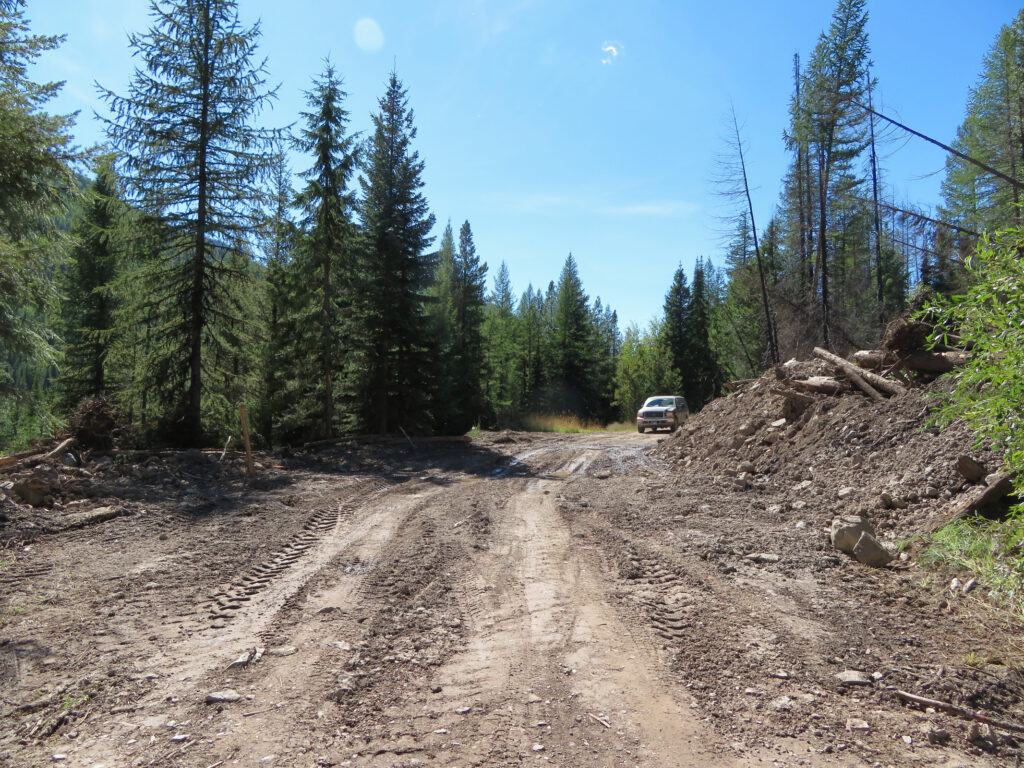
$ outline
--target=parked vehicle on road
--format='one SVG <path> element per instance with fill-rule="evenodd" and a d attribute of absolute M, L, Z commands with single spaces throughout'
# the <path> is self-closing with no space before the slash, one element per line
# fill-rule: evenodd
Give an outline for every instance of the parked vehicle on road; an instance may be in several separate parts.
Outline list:
<path fill-rule="evenodd" d="M 636 416 L 637 430 L 642 434 L 648 429 L 652 430 L 665 429 L 672 431 L 688 417 L 689 413 L 688 406 L 684 397 L 680 396 L 655 396 L 647 399 L 638 411 Z"/>

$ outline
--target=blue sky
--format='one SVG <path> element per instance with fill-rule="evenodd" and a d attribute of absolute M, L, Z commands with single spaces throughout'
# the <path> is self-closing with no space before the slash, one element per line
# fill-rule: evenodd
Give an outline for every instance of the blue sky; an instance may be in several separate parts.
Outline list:
<path fill-rule="evenodd" d="M 516 292 L 556 279 L 568 252 L 574 253 L 586 291 L 618 310 L 621 323 L 646 323 L 656 315 L 679 262 L 690 276 L 697 256 L 720 260 L 725 203 L 714 195 L 715 157 L 723 152 L 730 102 L 741 122 L 759 226 L 764 227 L 775 205 L 788 160 L 781 138 L 787 122 L 794 52 L 806 62 L 821 31 L 829 25 L 832 1 L 640 0 L 631 3 L 600 0 L 292 0 L 239 0 L 242 22 L 261 22 L 270 83 L 280 84 L 278 102 L 260 120 L 275 127 L 293 123 L 304 104 L 302 95 L 328 55 L 345 81 L 354 130 L 366 131 L 393 64 L 406 85 L 419 132 L 416 147 L 425 163 L 425 192 L 439 223 L 470 221 L 479 253 L 494 272 L 507 261 Z M 1020 5 L 1008 0 L 990 0 L 966 5 L 960 0 L 869 0 L 869 30 L 880 108 L 920 131 L 949 142 L 963 117 L 966 96 L 1000 27 L 1012 20 Z M 124 94 L 133 65 L 125 35 L 149 28 L 146 0 L 28 0 L 27 14 L 36 33 L 68 35 L 65 45 L 41 59 L 35 77 L 67 82 L 54 111 L 81 111 L 76 134 L 83 145 L 102 140 L 94 81 Z M 931 206 L 937 202 L 944 154 L 923 141 L 889 140 L 881 155 L 888 198 Z M 306 166 L 303 157 L 292 158 L 294 171 Z"/>

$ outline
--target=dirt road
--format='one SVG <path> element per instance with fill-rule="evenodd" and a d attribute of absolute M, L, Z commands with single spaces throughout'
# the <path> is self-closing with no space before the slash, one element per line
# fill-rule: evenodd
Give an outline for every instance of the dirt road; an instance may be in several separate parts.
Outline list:
<path fill-rule="evenodd" d="M 505 436 L 461 444 L 369 449 L 317 458 L 269 459 L 255 482 L 203 455 L 108 469 L 108 496 L 82 505 L 119 504 L 125 515 L 77 530 L 8 542 L 0 575 L 4 601 L 0 640 L 0 681 L 4 690 L 0 765 L 139 766 L 502 766 L 997 765 L 1010 758 L 1005 743 L 988 752 L 945 715 L 906 709 L 886 690 L 889 681 L 907 684 L 905 669 L 955 663 L 985 632 L 966 618 L 945 617 L 938 633 L 931 610 L 913 608 L 910 575 L 873 572 L 822 552 L 820 530 L 782 519 L 755 503 L 675 478 L 648 450 L 658 438 L 631 434 L 575 436 Z M 765 533 L 786 530 L 777 551 L 744 552 L 743 536 L 763 547 Z M 848 668 L 865 673 L 864 685 L 846 686 L 834 676 Z"/>

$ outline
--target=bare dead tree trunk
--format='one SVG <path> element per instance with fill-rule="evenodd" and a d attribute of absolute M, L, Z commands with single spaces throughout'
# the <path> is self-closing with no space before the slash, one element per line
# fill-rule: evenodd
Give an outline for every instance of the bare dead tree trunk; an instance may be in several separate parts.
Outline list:
<path fill-rule="evenodd" d="M 827 349 L 831 349 L 830 316 L 830 305 L 827 255 L 827 198 L 826 194 L 827 182 L 827 169 L 824 154 L 824 148 L 819 146 L 818 151 L 818 188 L 819 198 L 818 247 L 820 286 L 820 298 L 822 310 L 822 345 Z"/>
<path fill-rule="evenodd" d="M 777 335 L 771 314 L 762 255 L 760 249 L 745 164 L 741 140 L 736 117 L 733 109 L 732 116 L 736 145 L 744 189 L 750 220 L 750 228 L 752 233 L 756 260 L 758 271 L 770 358 L 772 365 L 778 364 L 779 358 Z"/>
<path fill-rule="evenodd" d="M 870 157 L 872 180 L 874 238 L 877 291 L 877 302 L 880 322 L 884 321 L 884 286 L 881 241 L 881 224 L 879 208 L 878 179 L 874 124 L 874 114 L 869 112 L 870 152 Z M 869 107 L 873 107 L 872 98 L 872 84 L 870 76 L 870 70 L 867 72 L 867 90 Z"/>

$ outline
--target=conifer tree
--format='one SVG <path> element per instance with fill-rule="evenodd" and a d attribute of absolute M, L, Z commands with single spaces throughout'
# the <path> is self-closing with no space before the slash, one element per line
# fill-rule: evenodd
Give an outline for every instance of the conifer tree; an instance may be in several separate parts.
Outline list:
<path fill-rule="evenodd" d="M 455 252 L 450 225 L 446 228 L 439 253 L 437 313 L 443 317 L 436 340 L 438 351 L 438 383 L 434 411 L 437 431 L 446 434 L 462 434 L 480 421 L 484 411 L 483 382 L 484 355 L 482 329 L 484 320 L 486 264 L 482 264 L 477 256 L 470 226 L 467 220 L 460 229 L 458 252 Z"/>
<path fill-rule="evenodd" d="M 74 213 L 71 228 L 74 244 L 65 278 L 65 299 L 62 305 L 64 336 L 64 365 L 61 378 L 62 393 L 65 407 L 70 408 L 83 398 L 100 396 L 108 391 L 108 354 L 113 342 L 112 336 L 115 324 L 115 297 L 111 286 L 117 274 L 121 248 L 118 225 L 125 213 L 113 164 L 114 156 L 106 155 L 97 163 L 95 180 L 90 183 Z"/>
<path fill-rule="evenodd" d="M 687 370 L 689 355 L 689 315 L 691 299 L 691 292 L 681 263 L 674 274 L 672 283 L 666 295 L 663 310 L 664 318 L 660 327 L 670 359 L 670 365 L 677 371 Z"/>
<path fill-rule="evenodd" d="M 595 399 L 592 384 L 592 349 L 590 345 L 591 326 L 587 303 L 588 299 L 583 290 L 575 259 L 570 252 L 566 259 L 559 280 L 554 309 L 554 332 L 552 346 L 553 359 L 550 407 L 560 413 L 573 413 L 588 416 L 594 415 Z"/>
<path fill-rule="evenodd" d="M 516 349 L 517 363 L 516 410 L 521 413 L 538 410 L 543 407 L 542 398 L 551 372 L 546 363 L 550 341 L 546 334 L 548 329 L 545 320 L 544 296 L 539 290 L 535 290 L 531 283 L 522 295 L 517 309 L 516 324 Z"/>
<path fill-rule="evenodd" d="M 515 412 L 517 400 L 513 375 L 516 358 L 516 318 L 509 271 L 506 263 L 502 262 L 494 280 L 494 286 L 485 308 L 483 329 L 485 377 L 484 394 L 492 420 L 488 426 L 510 427 Z"/>
<path fill-rule="evenodd" d="M 328 61 L 323 73 L 306 94 L 309 111 L 302 113 L 304 125 L 293 141 L 294 148 L 312 156 L 312 166 L 301 175 L 307 183 L 296 199 L 302 213 L 303 233 L 290 268 L 294 302 L 289 310 L 296 315 L 290 322 L 293 367 L 284 374 L 292 384 L 289 409 L 293 414 L 291 429 L 303 431 L 306 439 L 332 438 L 336 429 L 336 381 L 343 367 L 340 357 L 347 344 L 343 343 L 346 323 L 351 313 L 351 295 L 355 278 L 355 229 L 351 218 L 356 199 L 348 184 L 357 164 L 356 136 L 346 132 L 348 114 L 343 105 L 346 94 L 332 65 Z"/>
<path fill-rule="evenodd" d="M 460 382 L 456 381 L 455 365 L 452 355 L 454 340 L 454 275 L 456 267 L 456 252 L 453 232 L 449 219 L 442 234 L 436 257 L 435 271 L 432 284 L 428 290 L 428 314 L 433 335 L 435 350 L 435 383 L 432 407 L 436 429 L 443 434 L 447 432 L 452 413 L 456 407 Z"/>
<path fill-rule="evenodd" d="M 47 114 L 44 107 L 60 91 L 61 83 L 34 83 L 28 72 L 39 55 L 58 47 L 64 37 L 32 35 L 18 3 L 10 2 L 0 6 L 0 187 L 0 393 L 12 390 L 16 366 L 50 366 L 54 360 L 53 336 L 45 321 L 55 311 L 57 299 L 56 276 L 69 242 L 54 224 L 66 211 L 69 198 L 75 193 L 72 165 L 79 157 L 71 142 L 72 117 Z"/>
<path fill-rule="evenodd" d="M 216 408 L 223 420 L 234 405 L 204 382 L 215 360 L 224 360 L 233 339 L 240 339 L 245 321 L 241 285 L 251 278 L 247 258 L 226 258 L 229 252 L 245 254 L 256 223 L 256 206 L 262 194 L 260 182 L 270 165 L 271 133 L 253 126 L 252 119 L 274 94 L 265 87 L 265 64 L 254 60 L 260 25 L 245 28 L 240 24 L 235 0 L 152 0 L 153 25 L 145 35 L 130 35 L 130 46 L 143 63 L 135 72 L 126 96 L 102 90 L 115 116 L 107 123 L 108 136 L 125 159 L 120 167 L 133 201 L 169 233 L 165 247 L 151 258 L 139 276 L 149 297 L 143 308 L 154 326 L 153 355 L 147 381 L 162 395 L 164 421 L 176 442 L 196 446 L 204 441 L 203 414 Z"/>
<path fill-rule="evenodd" d="M 817 206 L 815 226 L 816 230 L 818 289 L 821 313 L 821 341 L 826 348 L 832 345 L 833 306 L 830 244 L 833 240 L 833 227 L 837 217 L 836 200 L 842 201 L 863 180 L 852 174 L 852 162 L 866 146 L 866 114 L 859 104 L 865 101 L 865 92 L 870 83 L 867 70 L 870 50 L 866 30 L 868 16 L 864 0 L 838 0 L 829 29 L 821 35 L 812 55 L 804 80 L 804 97 L 797 133 L 805 137 L 813 171 Z"/>
<path fill-rule="evenodd" d="M 453 359 L 456 363 L 455 380 L 461 382 L 461 392 L 456 402 L 459 406 L 455 423 L 448 427 L 455 433 L 461 434 L 478 422 L 483 410 L 482 378 L 484 365 L 482 328 L 484 319 L 485 299 L 486 263 L 482 263 L 477 255 L 470 224 L 466 220 L 460 228 L 459 243 L 454 275 L 454 338 Z"/>
<path fill-rule="evenodd" d="M 296 398 L 292 391 L 296 383 L 289 378 L 289 372 L 295 369 L 294 332 L 291 322 L 296 314 L 291 310 L 301 292 L 295 289 L 290 267 L 298 235 L 298 228 L 290 216 L 294 196 L 289 168 L 282 152 L 274 156 L 271 172 L 270 188 L 260 220 L 260 244 L 265 266 L 262 281 L 263 296 L 261 300 L 263 337 L 260 356 L 262 373 L 261 402 L 258 414 L 259 432 L 267 444 L 273 444 L 279 436 L 278 429 Z"/>
<path fill-rule="evenodd" d="M 386 93 L 379 101 L 379 112 L 373 116 L 374 132 L 367 143 L 359 213 L 362 224 L 357 289 L 353 295 L 353 339 L 358 351 L 352 359 L 351 379 L 354 394 L 361 407 L 361 423 L 381 434 L 401 429 L 422 431 L 431 428 L 427 407 L 433 383 L 426 378 L 430 370 L 431 343 L 424 305 L 435 263 L 426 251 L 432 240 L 429 234 L 435 220 L 421 191 L 423 163 L 411 146 L 416 132 L 405 89 L 392 71 Z"/>
<path fill-rule="evenodd" d="M 1002 28 L 984 60 L 982 72 L 977 84 L 969 93 L 966 118 L 958 130 L 954 148 L 979 160 L 1014 179 L 1024 180 L 1024 9 L 1010 23 Z M 955 156 L 949 156 L 943 188 L 944 204 L 940 218 L 948 219 L 976 232 L 997 230 L 1009 226 L 1020 226 L 1023 217 L 1020 191 L 1014 186 Z"/>
<path fill-rule="evenodd" d="M 691 409 L 698 410 L 717 395 L 722 385 L 722 372 L 711 342 L 712 311 L 711 298 L 706 279 L 705 263 L 699 258 L 694 268 L 692 289 L 688 315 L 688 337 L 689 341 L 688 360 L 684 369 L 680 371 L 683 379 L 685 396 Z"/>

